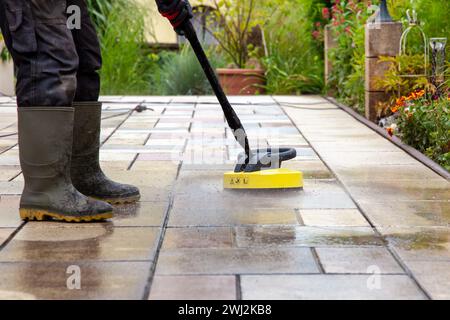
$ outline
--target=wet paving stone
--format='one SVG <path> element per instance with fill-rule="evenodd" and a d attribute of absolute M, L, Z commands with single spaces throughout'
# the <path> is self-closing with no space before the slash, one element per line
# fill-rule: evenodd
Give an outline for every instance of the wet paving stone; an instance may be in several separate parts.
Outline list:
<path fill-rule="evenodd" d="M 0 228 L 6 228 L 4 227 L 14 228 L 20 226 L 22 222 L 19 216 L 19 210 L 20 196 L 4 196 L 4 195 L 0 197 Z"/>
<path fill-rule="evenodd" d="M 154 257 L 160 228 L 113 228 L 111 224 L 106 223 L 88 224 L 80 224 L 76 225 L 52 222 L 36 222 L 28 223 L 0 253 L 0 262 L 40 262 L 65 261 L 69 262 L 88 261 L 151 261 Z"/>
<path fill-rule="evenodd" d="M 4 245 L 4 242 L 15 232 L 15 228 L 2 228 L 4 227 L 0 228 L 0 246 Z"/>
<path fill-rule="evenodd" d="M 364 227 L 315 227 L 293 226 L 251 226 L 247 227 L 236 227 L 236 242 L 238 247 L 246 248 L 259 247 L 302 247 L 341 246 L 381 246 L 385 243 L 382 238 L 376 235 L 372 228 Z"/>
<path fill-rule="evenodd" d="M 186 216 L 181 214 L 181 204 L 177 205 L 176 210 L 172 209 L 169 224 L 171 227 L 184 226 L 222 226 L 245 225 L 297 225 L 298 223 L 295 210 L 287 208 L 268 208 L 252 206 L 253 207 L 243 206 L 239 206 L 224 208 L 216 208 L 216 207 L 192 209 L 186 204 L 185 209 Z"/>
<path fill-rule="evenodd" d="M 133 166 L 132 169 L 127 171 L 109 170 L 107 172 L 109 178 L 118 182 L 130 184 L 140 187 L 157 187 L 162 189 L 166 189 L 172 187 L 174 183 L 176 177 L 177 171 L 177 165 L 170 166 L 169 164 L 166 168 L 158 169 L 157 167 L 149 165 L 148 169 L 140 168 Z"/>
<path fill-rule="evenodd" d="M 226 227 L 220 228 L 209 227 L 205 228 L 167 228 L 162 250 L 167 250 L 179 248 L 185 249 L 186 248 L 229 248 L 233 247 L 234 238 L 233 229 Z"/>
<path fill-rule="evenodd" d="M 450 261 L 450 228 L 446 227 L 384 227 L 379 229 L 385 238 L 403 260 L 442 261 Z"/>
<path fill-rule="evenodd" d="M 422 286 L 432 299 L 445 300 L 450 300 L 450 261 L 409 261 L 409 260 L 405 262 L 408 267 L 414 274 L 416 278 Z"/>
<path fill-rule="evenodd" d="M 370 227 L 369 223 L 358 209 L 324 209 L 320 210 L 308 209 L 299 210 L 302 222 L 305 226 L 322 227 Z"/>
<path fill-rule="evenodd" d="M 348 208 L 354 208 L 354 205 L 346 194 L 315 194 L 310 191 L 304 193 L 298 192 L 261 192 L 257 193 L 237 191 L 233 194 L 227 194 L 223 196 L 219 194 L 210 194 L 200 198 L 195 198 L 189 195 L 176 195 L 170 217 L 169 226 L 195 226 L 241 224 L 253 223 L 264 224 L 285 224 L 294 222 L 286 221 L 286 218 L 290 219 L 295 209 L 307 209 Z M 205 206 L 205 199 L 216 206 Z M 265 217 L 265 213 L 272 214 Z M 245 201 L 241 201 L 244 197 Z"/>
<path fill-rule="evenodd" d="M 371 152 L 351 151 L 342 152 L 340 151 L 334 151 L 320 150 L 319 153 L 326 162 L 336 168 L 343 167 L 351 168 L 352 166 L 364 163 L 367 165 L 378 165 L 382 164 L 387 165 L 416 165 L 418 161 L 401 151 L 387 152 L 379 152 L 375 151 Z"/>
<path fill-rule="evenodd" d="M 372 180 L 382 180 L 380 181 L 391 180 L 394 176 L 396 180 L 411 180 L 412 178 L 417 179 L 439 179 L 440 177 L 437 173 L 419 163 L 412 165 L 398 165 L 394 166 L 378 165 L 371 165 L 369 166 L 361 164 L 352 166 L 351 168 L 345 167 L 336 168 L 336 173 L 342 176 L 345 176 L 347 180 L 363 180 L 367 181 Z"/>
<path fill-rule="evenodd" d="M 353 196 L 358 200 L 365 201 L 382 198 L 384 201 L 388 202 L 404 200 L 423 200 L 434 201 L 439 200 L 450 201 L 450 182 L 443 179 L 432 179 L 390 180 L 376 181 L 367 179 L 369 180 L 348 181 L 346 185 Z"/>
<path fill-rule="evenodd" d="M 9 181 L 18 175 L 21 171 L 20 167 L 18 166 L 2 166 L 4 167 L 0 167 L 0 181 Z"/>
<path fill-rule="evenodd" d="M 156 276 L 153 280 L 152 287 L 149 298 L 149 300 L 225 300 L 236 300 L 236 278 L 233 276 Z"/>
<path fill-rule="evenodd" d="M 245 212 L 251 215 L 253 210 L 261 208 L 282 210 L 307 209 L 349 209 L 356 208 L 353 202 L 339 185 L 334 180 L 305 180 L 305 190 L 223 190 L 223 172 L 202 172 L 194 171 L 190 172 L 182 171 L 177 182 L 174 202 L 169 223 L 171 226 L 180 225 L 224 225 L 223 218 L 227 214 L 232 217 Z M 205 198 L 210 203 L 214 203 L 214 206 L 205 206 Z M 233 224 L 242 222 L 242 220 L 232 220 Z"/>
<path fill-rule="evenodd" d="M 370 201 L 358 201 L 359 205 L 370 218 L 376 227 L 397 227 L 446 226 L 450 226 L 450 201 L 393 201 L 385 202 L 381 199 L 377 199 L 376 202 Z"/>
<path fill-rule="evenodd" d="M 319 271 L 310 249 L 306 248 L 228 248 L 203 248 L 199 249 L 174 249 L 161 251 L 158 262 L 156 273 L 158 275 L 219 275 L 242 274 L 279 274 L 318 273 Z"/>
<path fill-rule="evenodd" d="M 108 176 L 117 181 L 137 185 L 142 193 L 141 203 L 115 207 L 115 218 L 105 223 L 71 225 L 51 222 L 26 223 L 8 244 L 1 245 L 22 224 L 18 215 L 19 196 L 23 187 L 23 175 L 9 182 L 20 170 L 17 143 L 17 118 L 15 106 L 0 108 L 0 132 L 14 135 L 0 140 L 0 298 L 39 299 L 210 299 L 236 299 L 237 275 L 241 276 L 242 298 L 247 299 L 325 299 L 423 299 L 425 295 L 395 260 L 400 258 L 432 299 L 448 298 L 448 263 L 450 259 L 449 221 L 450 189 L 447 181 L 335 106 L 318 96 L 230 97 L 247 130 L 252 146 L 288 146 L 297 148 L 298 158 L 285 163 L 283 167 L 304 171 L 305 190 L 223 190 L 223 172 L 232 170 L 237 156 L 242 150 L 227 127 L 216 97 L 118 97 L 105 97 L 101 139 L 106 141 L 101 152 L 101 164 Z M 68 290 L 66 284 L 69 265 L 80 266 L 82 274 L 82 290 Z M 162 246 L 153 282 L 149 283 L 157 245 L 162 239 Z M 125 114 L 123 110 L 133 108 L 144 100 L 150 109 L 141 113 Z M 165 231 L 160 230 L 167 216 L 169 226 Z M 378 283 L 371 277 L 378 269 L 380 273 Z M 151 283 L 150 297 L 144 296 Z M 369 226 L 374 225 L 381 235 Z"/>
<path fill-rule="evenodd" d="M 317 248 L 316 251 L 322 265 L 326 273 L 363 274 L 365 273 L 370 274 L 402 274 L 405 272 L 396 261 L 392 255 L 386 248 L 380 247 L 360 247 L 356 248 Z"/>
<path fill-rule="evenodd" d="M 334 177 L 327 167 L 324 165 L 322 161 L 316 160 L 308 160 L 304 161 L 291 161 L 283 163 L 283 167 L 289 169 L 301 171 L 303 174 L 304 179 L 333 179 Z"/>
<path fill-rule="evenodd" d="M 416 285 L 408 276 L 402 275 L 380 275 L 378 283 L 372 283 L 370 278 L 366 275 L 272 275 L 268 276 L 241 276 L 242 297 L 245 300 L 342 300 L 422 300 L 427 298 Z"/>
<path fill-rule="evenodd" d="M 23 181 L 21 181 L 17 180 L 17 181 L 6 182 L 4 181 L 0 181 L 0 194 L 3 195 L 19 195 L 22 193 L 24 184 Z"/>
<path fill-rule="evenodd" d="M 169 204 L 164 202 L 139 202 L 134 204 L 116 205 L 114 208 L 114 217 L 112 220 L 114 226 L 121 227 L 162 227 L 164 219 L 169 207 Z"/>
<path fill-rule="evenodd" d="M 28 300 L 41 299 L 71 300 L 110 299 L 143 299 L 146 283 L 142 280 L 148 277 L 151 264 L 147 262 L 85 262 L 77 261 L 74 265 L 64 262 L 36 262 L 0 263 L 0 299 Z M 68 277 L 79 271 L 81 276 L 80 289 L 73 290 L 68 284 L 75 285 Z"/>

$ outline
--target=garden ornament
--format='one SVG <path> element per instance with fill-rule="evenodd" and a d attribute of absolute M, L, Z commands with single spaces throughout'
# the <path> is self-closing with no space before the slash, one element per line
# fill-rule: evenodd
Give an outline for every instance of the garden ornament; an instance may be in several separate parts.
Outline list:
<path fill-rule="evenodd" d="M 431 75 L 431 82 L 436 89 L 435 97 L 440 97 L 444 94 L 444 90 L 446 66 L 446 50 L 447 38 L 430 38 L 431 54 L 431 68 L 432 66 Z"/>
<path fill-rule="evenodd" d="M 381 0 L 380 7 L 377 15 L 375 19 L 375 22 L 382 23 L 386 23 L 393 22 L 393 20 L 389 12 L 386 0 Z"/>

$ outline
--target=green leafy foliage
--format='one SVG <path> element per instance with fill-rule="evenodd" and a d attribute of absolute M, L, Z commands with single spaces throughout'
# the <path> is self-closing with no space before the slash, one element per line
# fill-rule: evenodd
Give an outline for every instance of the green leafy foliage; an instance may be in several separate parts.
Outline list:
<path fill-rule="evenodd" d="M 447 98 L 438 100 L 430 100 L 423 98 L 408 104 L 409 105 L 398 112 L 399 116 L 397 122 L 398 130 L 398 134 L 402 141 L 412 146 L 440 164 L 450 172 L 450 102 Z"/>
<path fill-rule="evenodd" d="M 402 96 L 406 96 L 412 92 L 418 90 L 423 89 L 432 90 L 427 78 L 428 77 L 423 76 L 425 72 L 424 63 L 424 56 L 419 54 L 420 55 L 405 55 L 394 57 L 380 57 L 380 63 L 388 63 L 389 67 L 384 77 L 375 79 L 376 86 L 381 90 L 385 91 L 391 97 L 389 102 L 379 105 L 380 109 L 378 113 L 381 115 L 385 115 L 389 107 L 394 104 L 395 101 Z"/>
<path fill-rule="evenodd" d="M 3 36 L 0 32 L 0 62 L 4 62 L 10 59 L 11 57 L 6 47 L 3 42 Z"/>
<path fill-rule="evenodd" d="M 146 56 L 142 46 L 144 42 L 144 13 L 138 5 L 131 2 L 121 3 L 119 2 L 109 7 L 106 19 L 108 27 L 102 32 L 100 32 L 100 40 L 102 49 L 103 61 L 103 66 L 101 70 L 102 84 L 102 94 L 138 94 L 148 92 L 149 82 L 146 77 L 153 66 L 153 61 Z"/>
<path fill-rule="evenodd" d="M 258 25 L 258 21 L 256 13 L 257 0 L 241 0 L 237 1 L 225 0 L 212 0 L 213 9 L 208 17 L 207 23 L 209 31 L 214 37 L 223 51 L 237 68 L 243 68 L 247 67 L 247 62 L 249 58 L 249 44 L 248 39 L 253 28 Z M 211 4 L 211 1 L 200 0 L 200 4 Z"/>
<path fill-rule="evenodd" d="M 369 10 L 366 4 L 362 2 L 348 1 L 334 1 L 332 12 L 331 28 L 332 36 L 336 39 L 336 44 L 335 48 L 331 49 L 329 58 L 333 68 L 328 80 L 329 89 L 333 90 L 339 100 L 352 107 L 360 113 L 364 113 L 364 102 L 365 90 L 364 86 L 365 68 L 365 24 L 373 11 Z"/>
<path fill-rule="evenodd" d="M 195 55 L 190 46 L 184 46 L 179 53 L 173 52 L 162 52 L 159 56 L 159 69 L 152 76 L 152 91 L 162 95 L 207 95 L 212 94 L 212 90 L 206 77 Z M 218 66 L 223 64 L 219 55 L 210 54 L 212 66 Z"/>
<path fill-rule="evenodd" d="M 263 64 L 266 69 L 266 76 L 267 80 L 266 91 L 272 94 L 286 94 L 319 93 L 323 90 L 323 46 L 321 42 L 315 41 L 312 35 L 314 27 L 314 22 L 320 14 L 323 4 L 319 1 L 310 0 L 278 1 L 270 0 L 262 3 L 265 11 L 263 15 L 268 17 L 263 26 L 266 42 L 267 55 L 263 59 Z"/>

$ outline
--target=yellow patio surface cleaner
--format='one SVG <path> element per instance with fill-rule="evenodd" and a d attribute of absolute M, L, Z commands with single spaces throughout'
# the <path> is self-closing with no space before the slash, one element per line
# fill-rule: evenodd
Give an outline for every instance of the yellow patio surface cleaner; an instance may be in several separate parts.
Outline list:
<path fill-rule="evenodd" d="M 199 61 L 223 110 L 227 122 L 239 144 L 244 148 L 245 152 L 239 155 L 237 164 L 235 170 L 224 174 L 224 188 L 229 189 L 282 189 L 303 188 L 303 175 L 301 172 L 288 169 L 281 167 L 282 162 L 296 158 L 296 150 L 292 148 L 271 148 L 251 150 L 245 130 L 240 120 L 228 100 L 206 55 L 198 38 L 195 30 L 188 18 L 180 27 L 184 35 L 190 43 Z"/>
<path fill-rule="evenodd" d="M 235 170 L 224 174 L 224 188 L 229 189 L 282 189 L 303 188 L 303 176 L 302 172 L 285 168 L 281 168 L 281 162 L 296 158 L 296 150 L 291 148 L 266 148 L 268 149 L 251 150 L 250 160 L 245 164 L 246 157 L 244 153 L 240 155 Z"/>

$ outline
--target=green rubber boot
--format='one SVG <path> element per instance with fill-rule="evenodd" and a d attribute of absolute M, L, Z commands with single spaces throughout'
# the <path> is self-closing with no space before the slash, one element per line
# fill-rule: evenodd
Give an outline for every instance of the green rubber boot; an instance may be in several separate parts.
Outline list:
<path fill-rule="evenodd" d="M 113 209 L 108 203 L 91 199 L 77 191 L 73 185 L 70 176 L 70 167 L 72 147 L 74 109 L 67 107 L 27 107 L 18 109 L 19 146 L 20 154 L 20 160 L 25 182 L 25 184 L 20 203 L 20 215 L 23 220 L 45 220 L 49 218 L 60 221 L 73 222 L 86 222 L 113 218 Z"/>
<path fill-rule="evenodd" d="M 117 204 L 134 203 L 140 199 L 140 193 L 138 188 L 130 185 L 117 183 L 107 178 L 100 167 L 99 161 L 100 139 L 101 113 L 102 104 L 98 102 L 74 102 L 75 113 L 74 130 L 73 154 L 71 166 L 71 176 L 75 187 L 86 196 L 105 201 L 111 204 Z"/>

